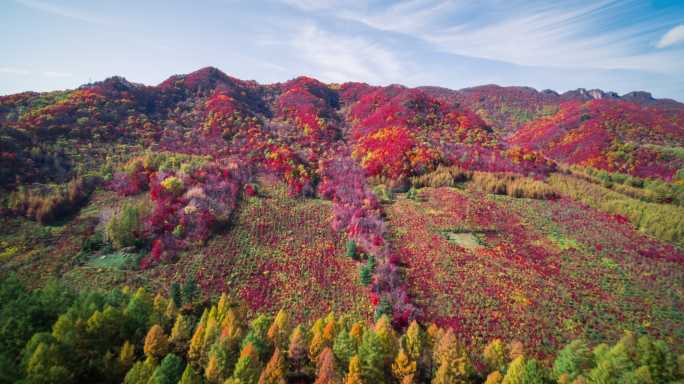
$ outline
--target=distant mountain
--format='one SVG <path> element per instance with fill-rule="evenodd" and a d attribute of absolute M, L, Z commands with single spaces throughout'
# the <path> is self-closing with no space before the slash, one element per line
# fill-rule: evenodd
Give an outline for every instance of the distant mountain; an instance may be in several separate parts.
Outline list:
<path fill-rule="evenodd" d="M 512 133 L 525 123 L 541 117 L 555 113 L 562 102 L 567 101 L 612 100 L 620 100 L 644 106 L 652 106 L 660 109 L 677 110 L 684 109 L 684 104 L 668 99 L 654 99 L 650 93 L 641 91 L 631 92 L 621 96 L 614 92 L 607 92 L 597 89 L 588 90 L 581 88 L 560 94 L 551 90 L 538 91 L 529 87 L 519 87 L 515 86 L 503 87 L 496 85 L 486 85 L 458 90 L 453 90 L 437 87 L 420 87 L 430 94 L 436 97 L 461 103 L 465 106 L 475 111 L 497 131 L 506 136 Z"/>

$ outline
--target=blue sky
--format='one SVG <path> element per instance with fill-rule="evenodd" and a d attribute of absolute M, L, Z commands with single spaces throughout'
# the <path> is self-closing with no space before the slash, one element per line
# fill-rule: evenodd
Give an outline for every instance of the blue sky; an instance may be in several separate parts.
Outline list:
<path fill-rule="evenodd" d="M 633 90 L 649 90 L 657 97 L 670 97 L 684 102 L 684 1 L 603 1 L 431 0 L 387 1 L 323 0 L 213 0 L 203 1 L 147 0 L 139 1 L 83 0 L 0 0 L 0 95 L 27 90 L 49 90 L 70 88 L 117 74 L 137 83 L 156 84 L 173 74 L 185 73 L 210 65 L 236 77 L 270 83 L 306 74 L 327 82 L 365 81 L 373 84 L 438 85 L 456 89 L 480 84 L 521 85 L 561 91 L 578 88 L 600 88 L 624 93 Z"/>

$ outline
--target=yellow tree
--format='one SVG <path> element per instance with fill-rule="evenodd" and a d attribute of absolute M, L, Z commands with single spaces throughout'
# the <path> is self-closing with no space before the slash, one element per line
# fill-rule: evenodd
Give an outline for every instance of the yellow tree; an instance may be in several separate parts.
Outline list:
<path fill-rule="evenodd" d="M 325 324 L 323 319 L 317 319 L 314 323 L 311 329 L 311 335 L 312 335 L 308 350 L 310 361 L 317 361 L 317 358 L 320 353 L 325 347 L 325 340 L 323 336 L 323 331 Z"/>
<path fill-rule="evenodd" d="M 434 362 L 438 367 L 437 374 L 433 380 L 433 384 L 457 383 L 465 382 L 470 370 L 470 362 L 464 347 L 458 341 L 452 329 L 449 329 L 439 340 L 434 348 L 433 355 Z"/>
<path fill-rule="evenodd" d="M 176 318 L 174 325 L 171 332 L 171 336 L 169 340 L 174 346 L 176 351 L 180 352 L 184 352 L 187 348 L 190 340 L 192 336 L 192 325 L 190 319 L 186 316 L 180 313 Z M 174 301 L 170 301 L 171 305 Z"/>
<path fill-rule="evenodd" d="M 158 324 L 162 324 L 162 325 L 166 323 L 166 317 L 165 313 L 166 313 L 167 302 L 165 298 L 159 293 L 155 297 L 153 303 L 153 321 Z"/>
<path fill-rule="evenodd" d="M 498 371 L 494 371 L 488 375 L 486 379 L 485 384 L 501 384 L 501 383 L 503 379 L 503 375 Z"/>
<path fill-rule="evenodd" d="M 207 365 L 205 369 L 205 377 L 208 383 L 220 383 L 221 379 L 222 371 L 219 361 L 218 357 L 214 354 L 210 354 L 209 359 Z"/>
<path fill-rule="evenodd" d="M 206 323 L 207 321 L 208 313 L 205 308 L 205 310 L 199 322 L 191 339 L 188 354 L 189 359 L 195 362 L 199 362 L 201 358 L 202 351 L 205 334 Z"/>
<path fill-rule="evenodd" d="M 279 348 L 285 349 L 287 347 L 289 332 L 290 332 L 289 317 L 287 313 L 284 309 L 280 309 L 276 315 L 271 326 L 268 331 L 267 335 L 269 339 L 273 344 Z"/>
<path fill-rule="evenodd" d="M 225 313 L 222 320 L 221 325 L 221 337 L 229 337 L 235 339 L 242 339 L 242 328 L 238 317 L 233 309 L 228 309 Z"/>
<path fill-rule="evenodd" d="M 133 343 L 132 345 L 127 339 L 122 346 L 119 355 L 119 363 L 124 371 L 128 371 L 135 361 L 135 349 Z"/>
<path fill-rule="evenodd" d="M 422 332 L 418 323 L 414 320 L 413 320 L 406 331 L 404 341 L 406 352 L 413 361 L 418 361 L 421 356 L 423 348 L 423 337 Z"/>
<path fill-rule="evenodd" d="M 172 300 L 168 300 L 168 303 L 165 310 L 165 317 L 168 322 L 171 322 L 178 314 L 178 309 L 174 301 Z"/>
<path fill-rule="evenodd" d="M 349 365 L 348 372 L 344 380 L 344 384 L 365 384 L 362 377 L 361 366 L 360 360 L 357 354 L 351 358 Z"/>
<path fill-rule="evenodd" d="M 391 357 L 397 353 L 397 348 L 398 342 L 397 338 L 396 333 L 392 327 L 390 318 L 386 315 L 382 315 L 375 324 L 374 329 L 375 332 L 381 341 L 383 345 L 384 350 L 390 358 L 390 361 L 387 362 L 388 366 L 391 361 Z"/>
<path fill-rule="evenodd" d="M 524 380 L 525 368 L 525 360 L 523 355 L 519 355 L 511 362 L 503 379 L 501 383 L 504 384 L 523 384 Z"/>
<path fill-rule="evenodd" d="M 392 365 L 392 372 L 394 376 L 399 382 L 404 383 L 410 383 L 414 382 L 417 365 L 416 361 L 411 361 L 409 356 L 402 347 L 399 352 Z"/>
<path fill-rule="evenodd" d="M 506 365 L 506 353 L 504 345 L 502 341 L 498 338 L 491 341 L 485 348 L 483 353 L 484 361 L 490 371 L 499 371 L 504 372 Z"/>
<path fill-rule="evenodd" d="M 157 323 L 151 327 L 146 336 L 144 346 L 144 353 L 148 356 L 150 356 L 158 359 L 162 357 L 167 353 L 168 349 L 168 342 L 167 337 L 164 333 L 163 329 Z"/>

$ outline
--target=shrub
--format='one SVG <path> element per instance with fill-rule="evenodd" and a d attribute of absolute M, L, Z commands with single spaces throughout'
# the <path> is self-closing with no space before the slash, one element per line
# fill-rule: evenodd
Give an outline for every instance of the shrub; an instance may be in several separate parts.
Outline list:
<path fill-rule="evenodd" d="M 357 259 L 357 249 L 356 244 L 353 240 L 349 239 L 351 240 L 347 240 L 346 247 L 346 252 L 347 256 L 353 259 Z"/>
<path fill-rule="evenodd" d="M 373 190 L 374 194 L 377 196 L 378 200 L 382 203 L 389 203 L 393 201 L 394 195 L 391 189 L 387 186 L 383 184 L 374 187 Z"/>
<path fill-rule="evenodd" d="M 372 279 L 372 272 L 368 265 L 362 265 L 360 269 L 360 279 L 361 283 L 365 286 L 367 286 L 371 283 Z"/>
<path fill-rule="evenodd" d="M 472 173 L 455 166 L 448 167 L 440 165 L 435 171 L 418 176 L 411 177 L 411 182 L 413 186 L 418 188 L 425 187 L 453 187 L 457 183 L 466 181 L 472 178 Z"/>
<path fill-rule="evenodd" d="M 30 219 L 36 220 L 42 224 L 51 224 L 77 212 L 84 204 L 87 200 L 99 181 L 97 178 L 83 178 L 79 177 L 70 181 L 67 185 L 51 186 L 45 186 L 32 189 L 21 188 L 11 194 L 8 205 L 9 211 L 14 214 L 24 216 Z"/>
<path fill-rule="evenodd" d="M 143 238 L 143 221 L 145 214 L 144 204 L 132 204 L 126 203 L 115 212 L 107 223 L 105 228 L 106 240 L 112 243 L 112 246 L 116 249 L 132 246 L 139 246 Z"/>
<path fill-rule="evenodd" d="M 494 173 L 474 172 L 472 179 L 472 183 L 479 189 L 488 193 L 507 195 L 518 198 L 549 199 L 557 197 L 555 190 L 545 182 L 526 177 L 522 177 L 514 174 L 504 173 Z"/>

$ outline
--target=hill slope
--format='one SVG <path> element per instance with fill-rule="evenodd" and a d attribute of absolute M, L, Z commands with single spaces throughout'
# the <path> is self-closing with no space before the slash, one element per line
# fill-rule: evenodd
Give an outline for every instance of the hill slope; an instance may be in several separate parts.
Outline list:
<path fill-rule="evenodd" d="M 616 326 L 682 341 L 684 301 L 683 282 L 684 198 L 684 109 L 681 104 L 636 92 L 622 96 L 595 90 L 559 94 L 519 87 L 486 86 L 456 91 L 432 87 L 374 86 L 360 83 L 326 84 L 306 76 L 267 86 L 231 77 L 214 68 L 205 68 L 190 74 L 174 76 L 156 86 L 137 85 L 117 77 L 65 91 L 11 95 L 0 98 L 0 274 L 13 273 L 34 287 L 56 277 L 75 287 L 113 288 L 123 284 L 163 291 L 176 284 L 196 286 L 207 300 L 228 289 L 254 314 L 289 306 L 297 319 L 311 320 L 333 310 L 364 320 L 388 315 L 395 327 L 404 328 L 415 318 L 454 329 L 464 340 L 479 346 L 493 337 L 524 338 L 532 352 L 542 357 L 576 336 L 599 342 L 618 338 Z"/>

